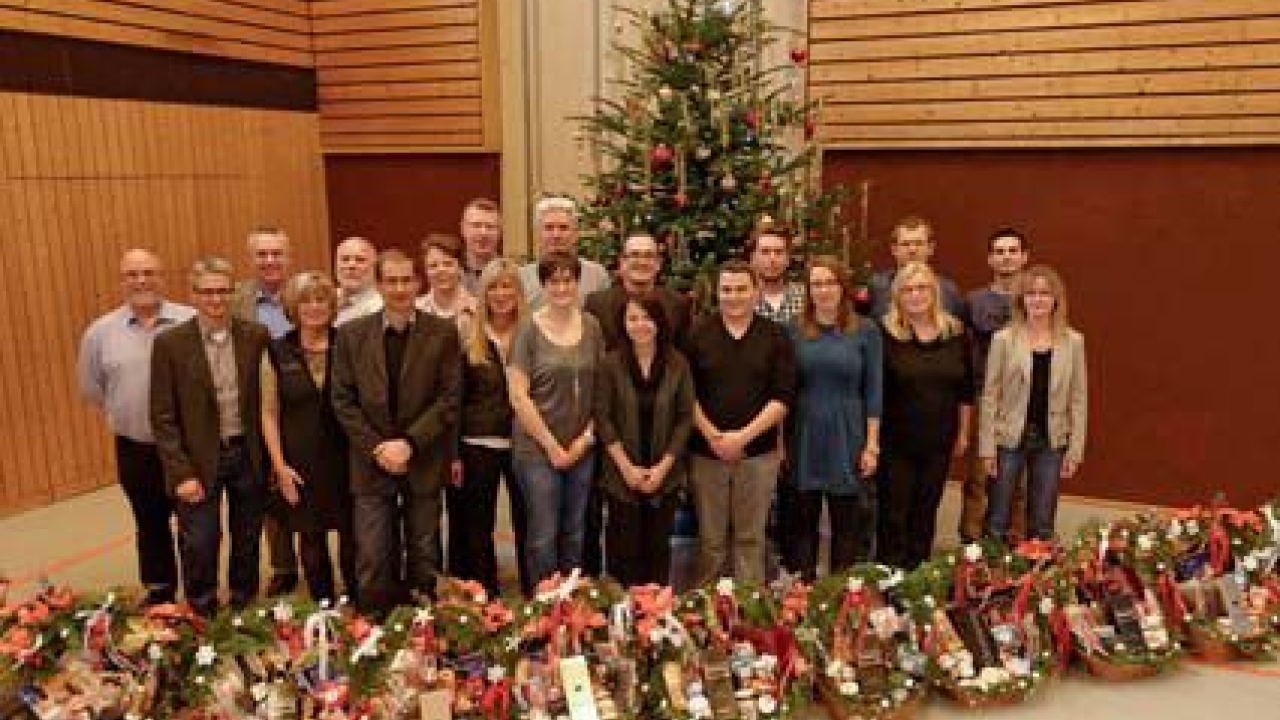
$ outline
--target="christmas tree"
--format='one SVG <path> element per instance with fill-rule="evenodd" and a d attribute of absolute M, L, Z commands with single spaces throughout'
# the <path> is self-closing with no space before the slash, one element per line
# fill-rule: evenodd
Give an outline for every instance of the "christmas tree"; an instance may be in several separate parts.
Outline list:
<path fill-rule="evenodd" d="M 618 7 L 640 37 L 634 46 L 615 40 L 618 99 L 598 98 L 594 115 L 582 119 L 582 138 L 591 150 L 592 172 L 587 176 L 581 226 L 585 253 L 607 262 L 614 258 L 625 235 L 639 228 L 649 231 L 666 246 L 668 283 L 684 290 L 700 285 L 719 261 L 743 255 L 743 244 L 753 229 L 772 226 L 793 234 L 797 261 L 814 252 L 840 253 L 860 275 L 864 267 L 853 246 L 840 207 L 849 195 L 841 189 L 824 192 L 821 186 L 821 148 L 818 138 L 820 104 L 806 97 L 803 75 L 808 58 L 803 36 L 768 22 L 760 0 L 671 0 L 657 13 Z M 791 37 L 790 63 L 765 68 L 765 49 Z M 614 31 L 620 36 L 625 28 L 619 22 Z"/>

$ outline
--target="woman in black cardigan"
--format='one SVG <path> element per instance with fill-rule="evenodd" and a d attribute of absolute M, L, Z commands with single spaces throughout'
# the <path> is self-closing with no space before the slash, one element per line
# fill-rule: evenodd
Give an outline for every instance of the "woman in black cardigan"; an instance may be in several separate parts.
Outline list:
<path fill-rule="evenodd" d="M 524 501 L 512 471 L 511 440 L 513 413 L 508 398 L 506 372 L 516 327 L 526 311 L 525 297 L 518 275 L 518 265 L 504 257 L 491 261 L 480 275 L 475 319 L 463 325 L 463 385 L 458 459 L 452 465 L 451 482 L 445 493 L 449 518 L 448 569 L 453 576 L 480 581 L 493 597 L 499 595 L 498 568 L 494 538 L 499 485 L 505 478 L 512 523 L 515 535 L 517 565 L 522 594 L 529 597 L 533 584 L 526 571 L 524 543 L 526 532 Z"/>
<path fill-rule="evenodd" d="M 598 377 L 594 429 L 607 455 L 599 479 L 607 506 L 606 540 L 609 560 L 608 572 L 624 586 L 652 583 L 669 584 L 670 538 L 674 515 L 685 480 L 684 450 L 693 425 L 695 397 L 691 375 L 684 357 L 672 346 L 670 325 L 664 307 L 656 292 L 645 292 L 631 298 L 622 306 L 620 323 L 626 340 L 606 360 Z"/>
<path fill-rule="evenodd" d="M 271 462 L 275 493 L 271 507 L 283 526 L 298 536 L 299 552 L 310 593 L 316 601 L 337 599 L 327 534 L 329 530 L 339 532 L 339 561 L 347 595 L 355 597 L 355 550 L 352 530 L 346 438 L 334 415 L 330 400 L 330 376 L 333 342 L 332 323 L 337 311 L 337 290 L 326 275 L 308 271 L 292 278 L 284 291 L 285 312 L 296 327 L 283 337 L 272 341 L 261 365 L 261 423 L 264 442 Z"/>

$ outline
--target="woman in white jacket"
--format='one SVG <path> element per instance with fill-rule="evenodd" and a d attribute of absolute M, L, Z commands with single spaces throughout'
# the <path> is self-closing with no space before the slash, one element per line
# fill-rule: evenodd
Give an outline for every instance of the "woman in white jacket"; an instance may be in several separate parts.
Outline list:
<path fill-rule="evenodd" d="M 1053 537 L 1060 481 L 1072 479 L 1083 460 L 1087 422 L 1087 376 L 1083 335 L 1068 325 L 1066 289 L 1056 271 L 1041 264 L 1026 270 L 1013 297 L 1013 316 L 1009 325 L 994 335 L 988 357 L 984 389 L 980 405 L 979 452 L 991 481 L 985 526 L 988 536 L 1004 540 L 1010 524 L 1010 509 L 1015 483 L 1025 468 L 1028 483 L 1027 530 L 1030 537 L 1047 540 Z"/>

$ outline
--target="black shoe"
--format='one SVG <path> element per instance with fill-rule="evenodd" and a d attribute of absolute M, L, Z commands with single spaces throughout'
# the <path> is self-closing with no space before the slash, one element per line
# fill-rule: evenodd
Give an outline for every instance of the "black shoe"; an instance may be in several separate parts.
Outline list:
<path fill-rule="evenodd" d="M 268 584 L 266 592 L 266 597 L 277 597 L 293 593 L 297 589 L 299 577 L 295 575 L 277 575 L 272 577 Z"/>
<path fill-rule="evenodd" d="M 167 604 L 175 602 L 176 596 L 176 590 L 172 588 L 158 586 L 149 588 L 144 595 L 141 602 L 144 607 Z"/>

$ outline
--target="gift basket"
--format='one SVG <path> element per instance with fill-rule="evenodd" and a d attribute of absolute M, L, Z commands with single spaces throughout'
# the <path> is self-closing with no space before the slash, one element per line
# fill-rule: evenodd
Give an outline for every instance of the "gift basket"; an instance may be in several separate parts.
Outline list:
<path fill-rule="evenodd" d="M 815 667 L 817 693 L 833 720 L 904 720 L 913 716 L 923 699 L 927 684 L 928 659 L 922 649 L 911 618 L 895 606 L 892 595 L 903 579 L 903 572 L 881 565 L 865 564 L 823 579 L 814 587 L 801 637 L 801 645 Z"/>

